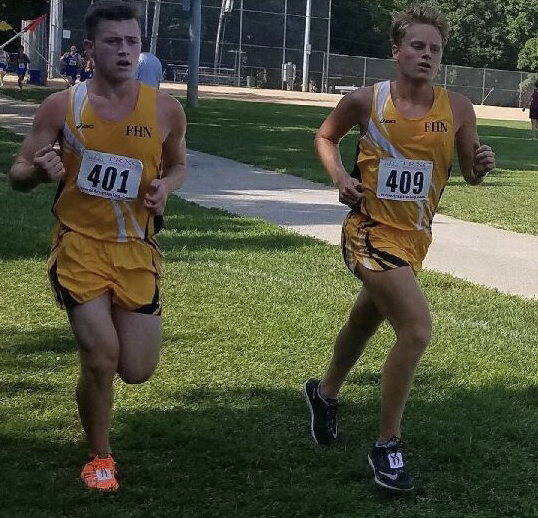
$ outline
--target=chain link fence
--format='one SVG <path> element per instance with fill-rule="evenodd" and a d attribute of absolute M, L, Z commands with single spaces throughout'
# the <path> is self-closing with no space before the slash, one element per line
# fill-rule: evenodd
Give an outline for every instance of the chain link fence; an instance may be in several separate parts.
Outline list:
<path fill-rule="evenodd" d="M 305 29 L 305 0 L 203 0 L 200 60 L 200 82 L 265 88 L 301 90 Z M 396 78 L 396 64 L 394 60 L 329 54 L 331 4 L 330 0 L 312 0 L 309 66 L 309 90 L 314 91 L 336 92 L 360 86 L 369 86 L 379 81 Z M 475 104 L 521 107 L 532 88 L 536 75 L 524 72 L 442 65 L 436 78 L 435 83 L 466 96 Z M 189 35 L 189 12 L 183 9 L 183 0 L 162 0 L 159 33 L 157 41 L 157 55 L 163 64 L 166 80 L 186 81 L 188 73 Z M 73 42 L 80 48 L 84 39 L 83 22 L 84 13 L 92 0 L 64 0 L 63 11 L 64 46 L 66 51 Z M 143 14 L 142 33 L 149 38 L 153 20 L 154 0 L 143 0 L 139 2 Z"/>
<path fill-rule="evenodd" d="M 484 104 L 494 106 L 521 107 L 526 101 L 527 97 L 532 90 L 537 75 L 525 72 L 500 70 L 484 68 L 475 68 L 452 65 L 442 65 L 435 79 L 435 83 L 448 89 L 461 93 L 467 97 L 475 104 Z M 345 91 L 350 87 L 369 86 L 379 81 L 396 78 L 397 72 L 396 62 L 391 59 L 382 59 L 330 54 L 329 63 L 328 91 L 334 92 Z"/>

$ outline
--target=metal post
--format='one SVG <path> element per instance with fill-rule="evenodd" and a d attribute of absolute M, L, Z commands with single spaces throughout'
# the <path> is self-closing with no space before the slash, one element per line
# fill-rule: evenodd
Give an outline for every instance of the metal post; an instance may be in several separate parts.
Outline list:
<path fill-rule="evenodd" d="M 325 83 L 326 67 L 327 57 L 326 59 L 326 54 L 327 53 L 323 52 L 322 63 L 322 71 L 321 90 L 323 92 L 325 92 Z"/>
<path fill-rule="evenodd" d="M 149 0 L 145 0 L 145 22 L 144 26 L 145 26 L 144 31 L 144 35 L 147 39 L 148 33 L 148 24 L 149 4 Z"/>
<path fill-rule="evenodd" d="M 362 86 L 365 87 L 366 85 L 366 71 L 367 63 L 367 59 L 365 56 L 364 60 L 363 75 L 363 82 Z"/>
<path fill-rule="evenodd" d="M 156 54 L 157 41 L 158 37 L 159 26 L 160 16 L 161 0 L 156 0 L 153 20 L 150 47 L 150 53 Z"/>
<path fill-rule="evenodd" d="M 243 0 L 240 0 L 240 16 L 239 39 L 239 48 L 238 57 L 237 80 L 237 86 L 241 86 L 241 72 L 242 50 L 242 45 L 243 23 Z"/>
<path fill-rule="evenodd" d="M 287 28 L 287 16 L 288 4 L 288 0 L 284 0 L 284 23 L 283 40 L 282 65 L 287 62 L 286 61 L 286 48 Z M 281 86 L 282 90 L 286 89 L 286 82 L 284 77 L 282 77 L 282 82 Z"/>
<path fill-rule="evenodd" d="M 56 71 L 55 63 L 59 63 L 61 55 L 63 20 L 63 0 L 51 0 L 50 5 L 49 28 L 49 42 L 48 65 L 47 70 L 48 78 L 59 77 L 59 75 Z"/>
<path fill-rule="evenodd" d="M 446 90 L 447 86 L 447 75 L 448 65 L 445 64 L 444 67 L 444 87 Z"/>
<path fill-rule="evenodd" d="M 483 71 L 483 81 L 482 90 L 483 88 L 482 97 L 482 103 L 480 104 L 483 104 L 485 97 L 486 76 L 486 68 L 484 68 Z"/>
<path fill-rule="evenodd" d="M 328 94 L 329 76 L 330 49 L 331 26 L 332 12 L 332 0 L 329 0 L 328 15 L 328 26 L 327 45 L 326 60 L 325 71 L 326 75 L 325 80 L 325 85 L 322 84 L 322 91 Z"/>
<path fill-rule="evenodd" d="M 214 72 L 216 73 L 219 66 L 219 57 L 220 53 L 219 49 L 220 45 L 221 34 L 223 22 L 225 5 L 226 0 L 222 0 L 219 17 L 218 27 L 217 31 L 215 47 L 214 68 Z"/>
<path fill-rule="evenodd" d="M 302 89 L 303 93 L 308 91 L 309 62 L 309 59 L 311 50 L 310 39 L 311 13 L 312 0 L 307 0 L 306 6 L 305 33 L 304 43 L 303 58 L 303 68 Z"/>
<path fill-rule="evenodd" d="M 521 108 L 522 106 L 522 90 L 523 78 L 523 74 L 524 73 L 520 72 L 520 76 L 519 91 L 519 98 L 518 107 Z"/>
<path fill-rule="evenodd" d="M 199 72 L 200 50 L 201 18 L 201 0 L 191 0 L 191 9 L 190 28 L 189 32 L 190 36 L 189 59 L 189 68 L 187 88 L 187 105 L 190 107 L 198 107 L 198 92 Z"/>

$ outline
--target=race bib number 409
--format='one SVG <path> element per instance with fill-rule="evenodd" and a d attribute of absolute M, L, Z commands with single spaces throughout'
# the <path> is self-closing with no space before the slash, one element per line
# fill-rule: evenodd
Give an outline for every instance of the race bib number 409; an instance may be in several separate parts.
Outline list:
<path fill-rule="evenodd" d="M 79 171 L 77 183 L 79 190 L 87 194 L 117 200 L 132 200 L 137 198 L 143 170 L 143 163 L 139 160 L 122 156 L 89 150 L 85 150 L 83 156 Z"/>
<path fill-rule="evenodd" d="M 381 199 L 387 199 L 401 201 L 410 201 L 425 200 L 428 196 L 431 183 L 433 168 L 433 162 L 427 161 L 400 159 L 390 159 L 380 159 L 377 189 L 377 197 Z"/>

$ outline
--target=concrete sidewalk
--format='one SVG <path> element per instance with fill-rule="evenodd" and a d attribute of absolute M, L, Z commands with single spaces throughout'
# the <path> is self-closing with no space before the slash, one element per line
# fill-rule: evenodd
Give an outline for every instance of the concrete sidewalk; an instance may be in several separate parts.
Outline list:
<path fill-rule="evenodd" d="M 347 209 L 339 203 L 337 193 L 335 189 L 292 176 L 266 171 L 230 160 L 194 151 L 188 151 L 189 176 L 178 194 L 186 199 L 207 207 L 221 208 L 241 215 L 259 217 L 305 235 L 312 236 L 333 244 L 339 244 L 341 224 Z M 437 214 L 434 223 L 434 241 L 425 262 L 426 268 L 449 273 L 461 278 L 497 289 L 503 292 L 530 298 L 538 298 L 538 237 L 501 230 L 484 225 L 466 222 Z M 31 124 L 36 105 L 9 100 L 0 96 L 0 125 L 22 134 L 26 134 Z"/>

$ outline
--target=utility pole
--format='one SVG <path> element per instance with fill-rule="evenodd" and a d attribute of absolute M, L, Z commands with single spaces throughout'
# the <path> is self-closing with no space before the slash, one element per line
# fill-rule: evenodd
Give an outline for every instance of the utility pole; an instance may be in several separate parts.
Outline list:
<path fill-rule="evenodd" d="M 329 78 L 330 52 L 331 31 L 332 15 L 332 0 L 329 0 L 328 13 L 328 20 L 327 43 L 326 60 L 325 71 L 325 75 L 326 73 L 324 85 L 322 85 L 322 92 L 328 93 Z"/>
<path fill-rule="evenodd" d="M 221 34 L 224 16 L 225 4 L 226 0 L 222 0 L 221 8 L 220 9 L 218 27 L 217 31 L 215 47 L 214 66 L 214 71 L 216 74 L 218 68 L 219 60 L 219 51 Z"/>
<path fill-rule="evenodd" d="M 199 72 L 200 48 L 201 20 L 201 0 L 191 0 L 190 11 L 190 28 L 189 32 L 190 36 L 189 55 L 189 67 L 187 89 L 187 105 L 190 107 L 198 107 L 198 94 Z"/>
<path fill-rule="evenodd" d="M 150 53 L 156 54 L 157 41 L 158 37 L 159 26 L 160 16 L 161 0 L 156 0 L 155 5 L 153 21 L 152 26 L 152 31 L 150 45 Z"/>
<path fill-rule="evenodd" d="M 309 63 L 309 59 L 311 51 L 310 38 L 311 14 L 312 0 L 307 0 L 306 7 L 305 32 L 304 46 L 303 59 L 303 70 L 302 91 L 307 93 L 308 89 Z"/>
<path fill-rule="evenodd" d="M 241 86 L 241 73 L 242 55 L 243 53 L 242 48 L 243 26 L 243 0 L 240 0 L 240 19 L 239 42 L 238 58 L 237 77 L 237 86 Z"/>
<path fill-rule="evenodd" d="M 220 55 L 221 35 L 223 31 L 223 27 L 225 15 L 233 10 L 233 6 L 234 0 L 222 0 L 219 16 L 219 20 L 216 38 L 215 46 L 214 69 L 215 74 L 220 67 L 219 63 L 220 61 Z"/>
<path fill-rule="evenodd" d="M 51 0 L 50 3 L 49 30 L 49 42 L 48 63 L 47 72 L 48 78 L 59 77 L 55 64 L 59 63 L 61 55 L 63 20 L 63 0 Z"/>
<path fill-rule="evenodd" d="M 148 35 L 148 25 L 149 5 L 149 0 L 145 0 L 145 12 L 144 31 L 144 35 L 146 39 Z"/>

